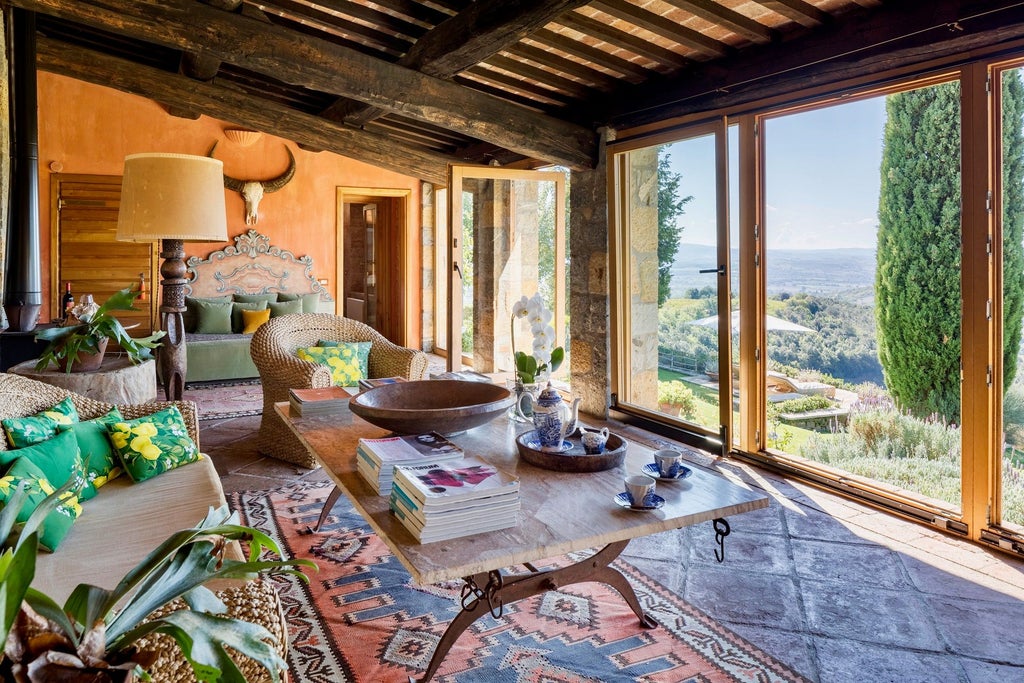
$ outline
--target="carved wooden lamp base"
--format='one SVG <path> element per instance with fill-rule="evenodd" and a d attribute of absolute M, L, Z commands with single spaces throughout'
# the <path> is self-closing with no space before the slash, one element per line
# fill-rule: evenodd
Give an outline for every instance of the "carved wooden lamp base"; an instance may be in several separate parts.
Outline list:
<path fill-rule="evenodd" d="M 186 266 L 184 260 L 184 244 L 182 239 L 162 239 L 160 257 L 164 260 L 161 266 L 161 302 L 160 309 L 161 327 L 166 333 L 161 345 L 157 350 L 157 360 L 166 400 L 181 400 L 183 391 L 187 367 L 184 326 L 183 321 Z"/>

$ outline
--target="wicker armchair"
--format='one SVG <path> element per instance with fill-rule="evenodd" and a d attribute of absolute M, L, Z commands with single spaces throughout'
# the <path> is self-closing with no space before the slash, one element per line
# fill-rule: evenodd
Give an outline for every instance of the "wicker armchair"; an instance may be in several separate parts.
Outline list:
<path fill-rule="evenodd" d="M 370 378 L 401 376 L 411 380 L 426 378 L 428 359 L 425 353 L 396 345 L 368 325 L 343 317 L 330 314 L 313 313 L 309 314 L 290 314 L 272 319 L 258 328 L 251 341 L 250 352 L 260 375 L 263 390 L 264 404 L 257 448 L 261 453 L 308 468 L 317 467 L 314 458 L 274 411 L 274 403 L 289 401 L 288 389 L 326 387 L 332 385 L 328 367 L 300 359 L 296 353 L 297 349 L 316 345 L 319 340 L 342 341 L 372 341 L 368 369 Z"/>

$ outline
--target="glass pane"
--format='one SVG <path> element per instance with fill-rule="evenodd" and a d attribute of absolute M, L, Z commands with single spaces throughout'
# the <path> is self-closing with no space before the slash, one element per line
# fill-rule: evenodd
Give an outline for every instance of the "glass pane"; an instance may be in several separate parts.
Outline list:
<path fill-rule="evenodd" d="M 448 334 L 448 327 L 447 306 L 448 290 L 449 250 L 450 246 L 447 213 L 447 189 L 440 188 L 435 191 L 434 200 L 434 221 L 435 229 L 434 252 L 434 287 L 435 291 L 434 310 L 434 343 L 436 351 L 447 351 L 449 347 L 447 338 Z"/>
<path fill-rule="evenodd" d="M 514 351 L 536 358 L 537 367 L 531 378 L 539 381 L 547 376 L 564 376 L 570 366 L 563 355 L 559 369 L 557 347 L 567 354 L 566 288 L 559 289 L 557 283 L 562 280 L 567 269 L 556 261 L 556 241 L 566 237 L 557 234 L 555 216 L 556 182 L 540 180 L 502 180 L 472 178 L 463 180 L 463 201 L 461 234 L 463 299 L 462 352 L 478 372 L 512 372 L 515 368 Z M 514 306 L 522 297 L 539 296 L 549 316 L 537 330 L 550 328 L 549 334 L 535 333 L 534 326 L 524 319 L 513 319 Z M 544 349 L 536 343 L 542 335 L 551 341 Z"/>
<path fill-rule="evenodd" d="M 1024 352 L 1021 343 L 1022 315 L 1024 311 L 1024 196 L 1024 132 L 1021 125 L 1024 112 L 1024 90 L 1021 68 L 1001 73 L 1002 106 L 1001 111 L 1002 139 L 1001 160 L 1003 273 L 1003 420 L 1004 446 L 1001 465 L 1002 499 L 1002 524 L 1024 533 L 1024 377 L 1022 372 Z"/>
<path fill-rule="evenodd" d="M 717 298 L 719 288 L 716 167 L 716 142 L 713 133 L 667 144 L 629 152 L 629 256 L 632 272 L 630 323 L 631 345 L 628 402 L 679 420 L 696 424 L 713 433 L 720 431 L 719 377 L 734 368 L 719 368 Z M 658 194 L 655 202 L 648 195 L 654 186 Z"/>
<path fill-rule="evenodd" d="M 939 507 L 961 507 L 960 408 L 960 83 L 953 82 L 766 120 L 766 226 L 768 447 L 881 483 L 893 492 L 925 499 Z"/>

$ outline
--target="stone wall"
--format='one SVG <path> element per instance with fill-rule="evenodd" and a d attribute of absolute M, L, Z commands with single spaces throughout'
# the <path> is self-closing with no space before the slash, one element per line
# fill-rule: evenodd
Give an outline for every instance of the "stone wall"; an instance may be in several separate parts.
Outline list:
<path fill-rule="evenodd" d="M 421 350 L 431 353 L 434 349 L 435 339 L 434 324 L 435 308 L 434 304 L 436 278 L 445 276 L 435 272 L 436 249 L 446 246 L 436 244 L 436 205 L 435 188 L 431 183 L 423 182 L 421 186 L 421 240 L 422 268 L 421 291 L 421 325 L 422 329 Z"/>
<path fill-rule="evenodd" d="M 631 355 L 631 374 L 629 403 L 652 406 L 657 393 L 658 359 L 658 163 L 656 146 L 628 152 L 627 219 L 629 223 L 628 255 L 630 271 L 631 347 L 625 351 Z"/>

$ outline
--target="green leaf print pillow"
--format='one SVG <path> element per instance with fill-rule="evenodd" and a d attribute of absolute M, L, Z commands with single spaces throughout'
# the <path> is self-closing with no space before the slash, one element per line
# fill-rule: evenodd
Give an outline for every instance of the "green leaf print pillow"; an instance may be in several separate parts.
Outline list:
<path fill-rule="evenodd" d="M 39 467 L 26 458 L 18 458 L 13 463 L 4 476 L 0 478 L 0 507 L 6 504 L 23 480 L 26 484 L 27 499 L 16 519 L 17 524 L 23 524 L 39 504 L 56 489 L 48 480 Z M 77 497 L 67 493 L 63 502 L 47 515 L 40 529 L 39 542 L 42 548 L 54 552 L 81 513 L 82 509 Z"/>
<path fill-rule="evenodd" d="M 181 466 L 199 460 L 201 456 L 195 443 L 189 435 L 181 414 L 177 407 L 173 406 L 164 410 L 132 420 L 112 422 L 107 424 L 112 444 L 126 471 L 134 482 L 140 482 Z"/>
<path fill-rule="evenodd" d="M 113 451 L 107 425 L 124 419 L 116 406 L 106 414 L 97 418 L 57 427 L 60 433 L 73 432 L 86 467 L 86 479 L 97 489 L 121 475 L 123 471 L 120 461 Z"/>
<path fill-rule="evenodd" d="M 298 348 L 296 353 L 301 359 L 327 366 L 330 370 L 333 386 L 356 386 L 359 380 L 365 376 L 360 367 L 358 356 L 354 348 L 346 347 L 318 347 Z"/>
<path fill-rule="evenodd" d="M 33 445 L 49 439 L 56 434 L 58 425 L 64 425 L 79 422 L 79 415 L 69 396 L 51 408 L 29 417 L 7 418 L 0 421 L 6 434 L 9 445 L 13 448 L 21 448 Z"/>

